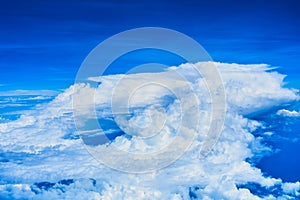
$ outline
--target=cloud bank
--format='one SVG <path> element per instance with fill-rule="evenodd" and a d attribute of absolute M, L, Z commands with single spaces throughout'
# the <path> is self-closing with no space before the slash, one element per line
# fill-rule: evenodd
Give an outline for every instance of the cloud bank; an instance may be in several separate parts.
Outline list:
<path fill-rule="evenodd" d="M 147 73 L 124 75 L 113 75 L 100 77 L 101 84 L 94 89 L 88 84 L 76 84 L 57 95 L 55 99 L 48 103 L 38 105 L 33 109 L 24 113 L 20 118 L 6 122 L 0 123 L 0 132 L 1 136 L 0 147 L 1 160 L 0 171 L 0 199 L 64 199 L 214 199 L 286 199 L 299 197 L 299 182 L 293 183 L 284 183 L 279 179 L 264 176 L 260 169 L 255 167 L 249 160 L 255 157 L 264 155 L 269 149 L 260 143 L 261 138 L 253 136 L 253 132 L 262 127 L 261 123 L 251 118 L 269 110 L 280 109 L 300 99 L 296 91 L 284 87 L 283 82 L 284 76 L 270 69 L 267 65 L 259 64 L 249 65 L 214 63 L 217 67 L 224 82 L 227 109 L 224 127 L 219 139 L 212 151 L 203 159 L 199 159 L 199 151 L 205 140 L 207 129 L 209 128 L 211 104 L 210 97 L 204 79 L 193 73 L 191 67 L 202 68 L 209 63 L 201 62 L 194 64 L 184 64 L 177 67 L 170 67 L 167 71 L 159 73 Z M 87 151 L 78 135 L 86 137 L 91 149 L 105 149 L 111 146 L 115 146 L 125 151 L 147 153 L 155 151 L 170 143 L 176 135 L 175 131 L 181 119 L 180 104 L 172 93 L 176 88 L 181 91 L 181 95 L 190 95 L 172 75 L 175 69 L 186 75 L 189 86 L 193 88 L 194 93 L 200 100 L 197 105 L 200 112 L 199 129 L 190 131 L 196 134 L 193 143 L 182 156 L 168 167 L 150 173 L 140 174 L 125 173 L 111 169 L 101 164 Z M 79 94 L 87 98 L 94 92 L 96 115 L 101 121 L 104 132 L 108 134 L 115 134 L 107 144 L 93 144 L 98 133 L 93 130 L 93 126 L 88 127 L 86 132 L 78 132 L 74 124 L 72 98 L 74 94 Z M 131 85 L 139 85 L 146 80 L 157 81 L 162 80 L 171 87 L 171 91 L 165 88 L 152 85 L 144 87 L 142 91 L 137 91 L 130 100 L 130 104 L 134 109 L 130 116 L 113 120 L 110 106 L 114 88 L 118 85 L 118 91 L 125 91 Z M 154 127 L 162 127 L 161 133 L 147 140 L 141 140 L 136 135 L 148 136 L 157 131 Z M 81 105 L 88 106 L 79 113 L 88 120 L 90 116 L 88 103 L 82 102 L 77 108 Z M 118 92 L 117 101 L 122 102 L 122 96 Z M 119 161 L 125 164 L 134 165 L 123 160 Z M 194 120 L 192 114 L 189 119 L 191 124 Z M 131 132 L 130 137 L 123 132 Z M 118 84 L 122 78 L 123 84 Z M 119 127 L 113 121 L 117 120 Z M 164 126 L 159 125 L 164 120 Z M 132 126 L 125 125 L 132 122 Z M 99 80 L 92 77 L 90 80 Z"/>

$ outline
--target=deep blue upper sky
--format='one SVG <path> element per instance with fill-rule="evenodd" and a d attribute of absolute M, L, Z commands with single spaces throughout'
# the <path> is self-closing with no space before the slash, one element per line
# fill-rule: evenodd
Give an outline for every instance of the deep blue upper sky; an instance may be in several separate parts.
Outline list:
<path fill-rule="evenodd" d="M 278 71 L 289 74 L 291 85 L 295 87 L 299 85 L 300 65 L 300 1 L 294 0 L 254 0 L 250 1 L 214 0 L 192 1 L 184 0 L 118 1 L 104 0 L 99 1 L 93 0 L 53 0 L 49 1 L 19 0 L 13 0 L 7 1 L 1 0 L 0 9 L 0 90 L 29 89 L 56 89 L 65 88 L 72 84 L 77 71 L 82 61 L 95 46 L 105 39 L 119 32 L 133 28 L 149 26 L 155 26 L 169 28 L 185 33 L 198 41 L 210 54 L 215 61 L 245 63 L 266 63 L 282 67 Z"/>

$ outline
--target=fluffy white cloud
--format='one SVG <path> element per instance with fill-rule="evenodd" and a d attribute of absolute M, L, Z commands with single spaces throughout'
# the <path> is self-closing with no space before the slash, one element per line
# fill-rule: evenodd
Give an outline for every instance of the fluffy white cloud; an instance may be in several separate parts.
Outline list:
<path fill-rule="evenodd" d="M 291 183 L 283 183 L 282 187 L 284 192 L 288 194 L 291 194 L 296 196 L 300 196 L 300 182 L 298 181 L 299 182 Z"/>
<path fill-rule="evenodd" d="M 205 140 L 210 121 L 211 101 L 204 79 L 193 73 L 190 67 L 203 68 L 208 63 L 198 63 L 193 65 L 187 64 L 171 68 L 165 72 L 155 73 L 105 76 L 100 78 L 101 83 L 97 88 L 93 88 L 88 84 L 75 84 L 58 95 L 54 100 L 49 103 L 39 105 L 32 110 L 26 112 L 17 120 L 0 123 L 0 153 L 2 157 L 0 168 L 0 198 L 59 199 L 57 198 L 75 199 L 187 199 L 195 197 L 201 199 L 273 199 L 299 195 L 299 183 L 284 183 L 279 179 L 264 176 L 260 170 L 246 160 L 262 153 L 266 149 L 251 132 L 263 126 L 258 122 L 250 119 L 249 116 L 256 115 L 269 109 L 275 109 L 299 99 L 295 90 L 288 89 L 283 87 L 283 76 L 275 72 L 268 72 L 268 65 L 247 65 L 215 63 L 220 72 L 225 86 L 227 110 L 224 128 L 218 141 L 211 152 L 205 158 L 199 159 L 199 150 Z M 114 97 L 116 106 L 129 104 L 134 109 L 129 117 L 116 119 L 121 129 L 133 136 L 120 135 L 110 144 L 124 151 L 146 153 L 153 152 L 169 144 L 176 136 L 175 131 L 182 120 L 181 111 L 182 107 L 190 110 L 184 131 L 197 134 L 193 143 L 180 159 L 167 167 L 151 173 L 141 174 L 134 174 L 119 172 L 100 164 L 94 157 L 89 154 L 76 134 L 76 129 L 73 119 L 73 111 L 87 119 L 91 119 L 96 116 L 103 119 L 109 120 L 114 110 L 109 108 Z M 244 185 L 248 183 L 256 183 L 265 188 L 270 188 L 282 185 L 282 194 L 276 195 L 270 190 L 264 197 L 256 195 L 248 187 L 237 187 L 237 185 Z M 200 114 L 197 122 L 199 126 L 198 130 L 189 129 L 195 121 L 191 105 L 193 95 L 197 96 L 197 109 Z M 87 121 L 83 122 L 82 126 L 89 126 L 84 134 L 93 133 L 95 127 Z M 74 105 L 72 99 L 75 93 L 83 99 Z M 186 77 L 184 81 L 173 73 L 177 70 Z M 159 131 L 162 133 L 141 141 L 140 137 L 151 136 Z M 92 148 L 108 149 L 109 145 L 104 144 Z M 124 158 L 122 164 L 135 166 Z M 116 127 L 111 127 L 105 131 L 113 133 Z M 185 99 L 184 103 L 179 102 L 178 96 Z M 90 103 L 95 102 L 96 113 L 93 115 L 94 105 Z M 132 96 L 128 95 L 127 91 L 134 91 Z M 98 77 L 90 80 L 98 81 Z M 267 84 L 267 88 L 262 86 Z M 146 84 L 150 82 L 155 84 Z"/>

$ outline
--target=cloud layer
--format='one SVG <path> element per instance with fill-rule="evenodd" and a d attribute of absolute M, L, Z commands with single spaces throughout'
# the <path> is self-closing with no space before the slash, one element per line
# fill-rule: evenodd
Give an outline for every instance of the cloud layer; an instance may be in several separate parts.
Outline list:
<path fill-rule="evenodd" d="M 261 139 L 252 135 L 255 130 L 261 128 L 262 124 L 251 118 L 272 109 L 278 109 L 300 99 L 296 90 L 284 88 L 283 83 L 284 76 L 272 70 L 266 65 L 246 65 L 219 63 L 214 63 L 220 72 L 225 88 L 227 109 L 224 127 L 219 139 L 212 151 L 205 158 L 199 159 L 199 152 L 206 138 L 209 127 L 212 107 L 209 93 L 204 79 L 193 73 L 192 67 L 203 68 L 210 63 L 197 63 L 195 64 L 184 64 L 177 67 L 171 67 L 165 72 L 157 73 L 104 76 L 100 78 L 101 83 L 97 88 L 93 88 L 88 84 L 75 84 L 61 93 L 51 102 L 38 105 L 34 109 L 25 112 L 19 119 L 0 123 L 0 132 L 1 136 L 0 195 L 2 199 L 16 198 L 45 199 L 71 198 L 88 199 L 188 199 L 196 198 L 203 199 L 270 199 L 299 197 L 299 183 L 284 183 L 279 179 L 264 176 L 261 171 L 250 163 L 251 158 L 263 155 L 269 149 L 260 143 Z M 199 125 L 197 129 L 187 129 L 190 123 L 195 123 L 192 113 L 184 124 L 186 129 L 181 129 L 187 133 L 194 133 L 195 137 L 192 144 L 182 156 L 168 167 L 145 174 L 131 174 L 113 170 L 99 163 L 86 149 L 78 135 L 94 136 L 98 134 L 92 125 L 85 121 L 83 125 L 85 131 L 77 132 L 73 119 L 73 104 L 72 98 L 76 93 L 88 99 L 94 93 L 96 113 L 97 118 L 107 121 L 101 123 L 106 134 L 117 133 L 109 143 L 98 145 L 90 145 L 88 149 L 105 150 L 112 146 L 127 152 L 133 152 L 146 153 L 158 151 L 175 139 L 178 126 L 182 121 L 181 107 L 190 106 L 189 99 L 194 94 L 199 100 L 197 106 L 200 114 L 196 121 Z M 121 93 L 133 85 L 141 85 L 146 81 L 165 83 L 168 87 L 150 84 L 137 91 L 130 99 L 129 103 L 132 109 L 130 115 L 115 120 L 118 126 L 109 125 L 108 121 L 112 121 L 112 110 L 110 106 L 114 90 L 117 90 L 116 105 L 121 105 L 126 95 Z M 79 114 L 87 119 L 92 118 L 89 101 L 84 102 L 84 98 L 79 104 L 75 106 Z M 174 75 L 174 71 L 185 75 L 185 82 L 181 83 Z M 158 131 L 156 127 L 161 127 L 160 134 L 141 141 L 141 136 L 151 136 Z M 253 186 L 265 189 L 264 194 L 259 194 L 252 190 Z M 116 161 L 134 167 L 135 163 L 124 160 Z M 184 103 L 180 102 L 175 92 L 185 99 Z M 191 93 L 185 88 L 186 84 L 193 89 Z M 108 155 L 107 160 L 113 162 Z"/>

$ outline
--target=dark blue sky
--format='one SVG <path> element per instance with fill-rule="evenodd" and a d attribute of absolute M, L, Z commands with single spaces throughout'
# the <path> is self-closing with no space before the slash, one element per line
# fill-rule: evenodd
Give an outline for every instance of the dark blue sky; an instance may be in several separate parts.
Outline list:
<path fill-rule="evenodd" d="M 133 1 L 57 0 L 48 1 L 16 0 L 5 1 L 1 0 L 0 11 L 0 86 L 0 90 L 27 89 L 56 89 L 65 88 L 72 84 L 80 64 L 90 51 L 99 43 L 105 39 L 117 33 L 128 29 L 147 26 L 155 26 L 169 28 L 185 33 L 198 41 L 210 54 L 215 61 L 245 63 L 267 63 L 277 66 L 282 66 L 279 71 L 288 74 L 292 86 L 300 85 L 299 80 L 300 71 L 299 67 L 300 49 L 300 2 L 296 0 L 261 0 L 243 1 L 207 0 L 201 1 L 157 0 L 145 1 L 137 0 Z"/>

